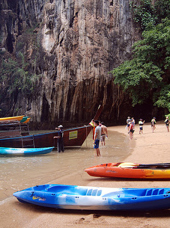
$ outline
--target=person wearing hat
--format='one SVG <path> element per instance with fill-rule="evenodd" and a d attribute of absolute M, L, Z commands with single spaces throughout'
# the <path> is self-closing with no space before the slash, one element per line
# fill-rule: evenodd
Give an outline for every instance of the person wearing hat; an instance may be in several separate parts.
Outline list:
<path fill-rule="evenodd" d="M 169 131 L 169 124 L 170 120 L 169 122 L 169 117 L 167 116 L 164 122 L 165 122 L 167 129 L 168 133 Z"/>
<path fill-rule="evenodd" d="M 63 151 L 61 152 L 64 152 L 64 148 L 63 137 L 64 134 L 62 128 L 63 130 L 63 126 L 61 125 L 60 125 L 56 128 L 58 131 L 58 136 L 54 136 L 54 138 L 57 138 L 57 151 L 59 152 Z"/>

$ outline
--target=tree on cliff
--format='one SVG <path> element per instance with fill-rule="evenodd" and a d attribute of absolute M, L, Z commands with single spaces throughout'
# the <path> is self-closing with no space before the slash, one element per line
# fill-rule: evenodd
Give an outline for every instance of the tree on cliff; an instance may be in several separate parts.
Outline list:
<path fill-rule="evenodd" d="M 157 1 L 153 7 L 150 0 L 142 0 L 140 6 L 133 6 L 135 21 L 139 23 L 143 32 L 142 33 L 142 40 L 136 42 L 133 46 L 133 57 L 130 61 L 126 61 L 117 68 L 112 71 L 114 79 L 114 83 L 120 85 L 127 94 L 131 97 L 133 106 L 143 103 L 147 98 L 152 98 L 154 105 L 160 107 L 167 108 L 170 112 L 170 43 L 170 0 Z"/>

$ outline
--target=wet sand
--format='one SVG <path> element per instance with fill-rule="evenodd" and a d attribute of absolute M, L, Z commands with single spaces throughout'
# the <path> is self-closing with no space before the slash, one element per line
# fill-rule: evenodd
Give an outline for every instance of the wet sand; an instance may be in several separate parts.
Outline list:
<path fill-rule="evenodd" d="M 91 177 L 83 171 L 86 165 L 88 168 L 89 166 L 106 162 L 117 162 L 119 157 L 119 161 L 123 161 L 141 163 L 146 163 L 169 162 L 169 147 L 170 143 L 169 139 L 170 135 L 166 129 L 165 124 L 159 123 L 156 127 L 155 133 L 151 133 L 151 128 L 149 124 L 144 124 L 144 133 L 141 135 L 138 134 L 138 124 L 136 127 L 133 140 L 130 140 L 125 126 L 109 127 L 110 138 L 105 142 L 111 145 L 107 147 L 101 147 L 102 157 L 98 158 L 94 156 L 94 154 L 91 149 L 87 150 L 82 148 L 82 150 L 89 151 L 93 154 L 88 154 L 89 158 L 83 163 L 83 167 L 80 169 L 79 164 L 77 167 L 78 171 L 77 173 L 76 168 L 71 172 L 66 175 L 61 175 L 57 176 L 54 169 L 46 170 L 39 176 L 39 184 L 43 184 L 49 180 L 48 183 L 72 184 L 93 186 L 108 187 L 170 187 L 169 181 L 156 181 L 150 180 L 142 181 L 118 179 L 99 178 Z M 111 227 L 121 227 L 134 228 L 138 227 L 143 228 L 154 228 L 158 227 L 165 228 L 169 227 L 170 221 L 170 210 L 166 210 L 149 212 L 118 212 L 114 211 L 110 212 L 96 211 L 82 211 L 60 210 L 39 207 L 20 203 L 6 190 L 7 197 L 0 202 L 0 211 L 1 227 L 6 228 L 15 227 L 19 228 L 46 227 L 52 228 L 59 227 L 63 228 L 68 227 L 74 228 L 87 227 L 96 228 Z M 124 157 L 111 156 L 110 151 L 117 150 L 114 146 L 114 137 L 111 139 L 112 133 L 116 131 L 125 135 L 123 139 L 129 150 Z M 23 187 L 19 186 L 22 189 L 30 186 L 25 186 L 31 183 L 37 182 L 37 176 L 35 179 L 33 169 L 31 177 L 26 176 L 27 182 Z M 63 173 L 68 164 L 69 163 L 63 167 Z M 16 186 L 14 186 L 14 190 L 16 190 Z M 108 150 L 109 148 L 109 152 L 105 152 Z"/>

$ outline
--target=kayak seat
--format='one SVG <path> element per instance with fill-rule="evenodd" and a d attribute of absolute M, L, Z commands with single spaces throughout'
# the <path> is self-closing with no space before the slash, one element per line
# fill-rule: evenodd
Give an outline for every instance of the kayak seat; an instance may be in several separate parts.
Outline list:
<path fill-rule="evenodd" d="M 47 191 L 52 193 L 55 194 L 60 194 L 75 195 L 86 195 L 87 191 L 87 189 L 82 188 L 78 189 L 74 187 L 68 186 L 64 186 L 60 185 L 62 186 L 58 185 L 60 186 L 53 186 L 47 189 Z"/>
<path fill-rule="evenodd" d="M 156 195 L 160 195 L 164 194 L 164 189 L 158 190 L 160 189 L 151 189 L 147 191 L 146 192 L 146 196 Z"/>
<path fill-rule="evenodd" d="M 159 192 L 159 194 L 164 194 L 164 189 L 161 189 Z"/>
<path fill-rule="evenodd" d="M 151 196 L 152 194 L 152 189 L 151 189 L 146 192 L 146 196 Z"/>
<path fill-rule="evenodd" d="M 159 190 L 157 189 L 154 190 L 152 195 L 158 195 Z"/>
<path fill-rule="evenodd" d="M 98 189 L 95 189 L 93 190 L 91 195 L 94 196 L 96 196 L 97 190 Z"/>
<path fill-rule="evenodd" d="M 102 194 L 102 190 L 95 189 L 93 190 L 94 189 L 89 189 L 86 194 L 88 196 L 100 196 Z"/>

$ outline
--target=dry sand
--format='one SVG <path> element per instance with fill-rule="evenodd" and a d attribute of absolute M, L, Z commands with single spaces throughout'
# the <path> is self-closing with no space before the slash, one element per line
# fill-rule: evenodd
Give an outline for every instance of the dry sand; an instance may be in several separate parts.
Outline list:
<path fill-rule="evenodd" d="M 4 228 L 33 228 L 31 227 L 38 228 L 54 228 L 58 227 L 63 228 L 67 227 L 73 228 L 88 227 L 95 228 L 111 227 L 116 228 L 120 227 L 127 228 L 155 228 L 157 227 L 166 228 L 170 227 L 170 210 L 166 210 L 150 212 L 105 212 L 97 211 L 93 212 L 87 211 L 81 211 L 59 210 L 37 207 L 20 203 L 12 196 L 4 202 L 0 204 L 0 226 Z M 149 124 L 144 124 L 144 133 L 140 135 L 138 125 L 136 127 L 133 140 L 127 140 L 128 144 L 132 151 L 132 152 L 124 161 L 139 163 L 147 163 L 170 162 L 170 152 L 169 148 L 170 144 L 170 132 L 167 132 L 164 122 L 157 124 L 154 134 L 151 132 L 151 128 Z M 91 186 L 112 187 L 170 187 L 169 181 L 155 181 L 151 180 L 141 181 L 114 179 L 95 178 L 90 176 L 82 171 L 82 177 L 87 179 L 87 185 Z M 108 131 L 115 131 L 126 134 L 128 136 L 125 126 L 119 126 L 117 127 L 110 127 Z"/>

